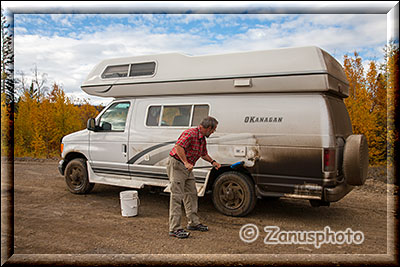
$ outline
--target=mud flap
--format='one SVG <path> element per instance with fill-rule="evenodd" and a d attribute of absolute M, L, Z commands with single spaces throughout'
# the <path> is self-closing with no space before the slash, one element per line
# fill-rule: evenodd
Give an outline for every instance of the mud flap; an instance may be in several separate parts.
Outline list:
<path fill-rule="evenodd" d="M 349 185 L 345 182 L 341 184 L 340 185 L 333 188 L 325 188 L 324 191 L 324 200 L 328 202 L 335 202 L 341 199 L 346 195 L 352 190 L 354 186 Z"/>

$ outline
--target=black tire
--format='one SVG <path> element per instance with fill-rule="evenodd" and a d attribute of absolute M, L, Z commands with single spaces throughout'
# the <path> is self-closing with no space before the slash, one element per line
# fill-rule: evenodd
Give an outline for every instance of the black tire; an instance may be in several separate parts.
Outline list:
<path fill-rule="evenodd" d="M 347 184 L 355 186 L 359 186 L 364 184 L 367 176 L 369 159 L 368 156 L 368 146 L 367 141 L 364 135 L 350 135 L 346 140 L 344 149 L 343 162 L 343 171 Z"/>
<path fill-rule="evenodd" d="M 85 194 L 90 192 L 94 188 L 94 183 L 89 183 L 87 168 L 86 164 L 86 160 L 81 158 L 77 158 L 70 161 L 67 165 L 65 171 L 65 180 L 68 188 L 70 192 L 77 194 Z"/>
<path fill-rule="evenodd" d="M 256 198 L 254 185 L 250 178 L 242 173 L 233 171 L 229 171 L 222 174 L 218 176 L 213 186 L 212 200 L 216 209 L 223 214 L 230 216 L 244 216 L 251 212 L 254 208 L 256 204 L 257 198 Z"/>
<path fill-rule="evenodd" d="M 330 202 L 325 201 L 321 200 L 310 199 L 309 201 L 312 207 L 328 206 L 328 207 L 330 206 Z"/>

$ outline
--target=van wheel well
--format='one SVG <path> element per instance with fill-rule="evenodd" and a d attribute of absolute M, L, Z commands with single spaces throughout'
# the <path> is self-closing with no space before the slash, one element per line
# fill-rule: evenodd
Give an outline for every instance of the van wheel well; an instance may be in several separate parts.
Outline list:
<path fill-rule="evenodd" d="M 239 172 L 249 177 L 253 182 L 255 185 L 255 182 L 252 176 L 248 170 L 243 167 L 238 167 L 234 169 L 233 169 L 229 166 L 225 166 L 223 167 L 222 167 L 217 170 L 214 167 L 211 171 L 208 182 L 207 181 L 206 192 L 207 192 L 213 188 L 213 185 L 217 177 L 226 172 L 230 171 L 234 171 Z"/>
<path fill-rule="evenodd" d="M 81 158 L 85 160 L 86 162 L 87 160 L 87 159 L 83 154 L 76 152 L 72 152 L 70 153 L 69 153 L 65 156 L 62 168 L 62 171 L 65 172 L 65 169 L 69 162 L 74 159 L 79 158 Z"/>
<path fill-rule="evenodd" d="M 64 160 L 68 162 L 72 160 L 77 158 L 81 158 L 87 160 L 87 159 L 83 154 L 76 152 L 72 152 L 66 155 Z"/>

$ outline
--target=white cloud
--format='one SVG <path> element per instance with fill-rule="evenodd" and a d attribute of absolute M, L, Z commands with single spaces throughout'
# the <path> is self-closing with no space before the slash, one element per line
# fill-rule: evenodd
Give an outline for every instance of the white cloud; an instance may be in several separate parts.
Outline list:
<path fill-rule="evenodd" d="M 108 98 L 102 97 L 98 97 L 89 95 L 82 91 L 78 91 L 80 92 L 66 93 L 66 95 L 67 97 L 72 100 L 73 103 L 81 103 L 85 100 L 90 101 L 88 102 L 94 105 L 100 105 L 105 106 L 109 104 L 114 98 L 106 97 Z"/>
<path fill-rule="evenodd" d="M 16 27 L 15 43 L 15 68 L 29 74 L 32 67 L 36 62 L 39 71 L 47 73 L 50 86 L 53 82 L 62 83 L 67 95 L 88 98 L 86 94 L 81 91 L 80 85 L 93 66 L 105 58 L 172 52 L 178 52 L 195 55 L 223 53 L 237 51 L 272 49 L 272 48 L 317 45 L 331 53 L 341 62 L 345 53 L 351 53 L 355 50 L 364 52 L 372 56 L 381 57 L 382 44 L 386 43 L 386 15 L 337 15 L 333 14 L 321 15 L 211 15 L 207 14 L 185 15 L 136 15 L 114 14 L 113 18 L 128 18 L 129 25 L 114 23 L 107 26 L 100 24 L 92 26 L 82 26 L 79 33 L 72 32 L 65 36 L 50 36 L 43 28 L 44 35 L 28 35 L 26 29 L 22 27 Z M 50 19 L 64 27 L 69 27 L 73 24 L 96 15 L 52 15 Z M 236 25 L 241 32 L 225 33 L 224 27 Z M 196 22 L 199 27 L 185 28 L 190 22 Z M 258 26 L 248 22 L 249 18 L 258 19 Z M 221 31 L 212 31 L 215 25 L 222 27 Z M 21 16 L 22 20 L 34 23 L 30 18 Z M 169 27 L 180 28 L 172 33 Z M 108 18 L 104 13 L 101 18 Z"/>
<path fill-rule="evenodd" d="M 93 66 L 105 58 L 118 57 L 129 55 L 138 55 L 152 53 L 162 53 L 168 51 L 174 51 L 178 50 L 183 51 L 186 45 L 195 46 L 201 42 L 200 38 L 186 34 L 175 34 L 171 35 L 163 34 L 152 34 L 148 32 L 146 28 L 134 32 L 122 25 L 113 25 L 104 31 L 91 34 L 82 35 L 80 40 L 69 37 L 46 37 L 35 35 L 17 35 L 15 38 L 15 69 L 24 71 L 27 76 L 31 73 L 30 69 L 36 63 L 40 72 L 48 73 L 49 85 L 55 81 L 63 84 L 63 88 L 70 93 L 81 95 L 80 85 Z"/>
<path fill-rule="evenodd" d="M 315 45 L 320 47 L 331 53 L 337 54 L 337 59 L 341 61 L 345 52 L 361 51 L 367 48 L 374 48 L 376 52 L 374 55 L 381 59 L 382 53 L 379 53 L 385 43 L 386 37 L 386 32 L 385 15 L 297 15 L 286 17 L 284 23 L 272 23 L 261 24 L 256 27 L 249 28 L 245 33 L 235 35 L 225 39 L 223 46 L 226 48 L 242 50 L 251 50 L 266 49 L 280 47 L 302 46 Z M 369 51 L 367 55 L 371 55 L 371 51 Z"/>
<path fill-rule="evenodd" d="M 18 35 L 27 33 L 29 31 L 24 27 L 20 27 L 16 26 L 18 27 L 14 27 L 14 35 Z"/>

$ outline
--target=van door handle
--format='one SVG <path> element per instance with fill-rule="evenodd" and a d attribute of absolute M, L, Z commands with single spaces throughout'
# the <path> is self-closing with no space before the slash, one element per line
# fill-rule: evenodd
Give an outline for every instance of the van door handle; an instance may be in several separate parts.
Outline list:
<path fill-rule="evenodd" d="M 127 145 L 126 144 L 122 144 L 122 151 L 124 155 L 125 157 L 127 153 Z"/>

